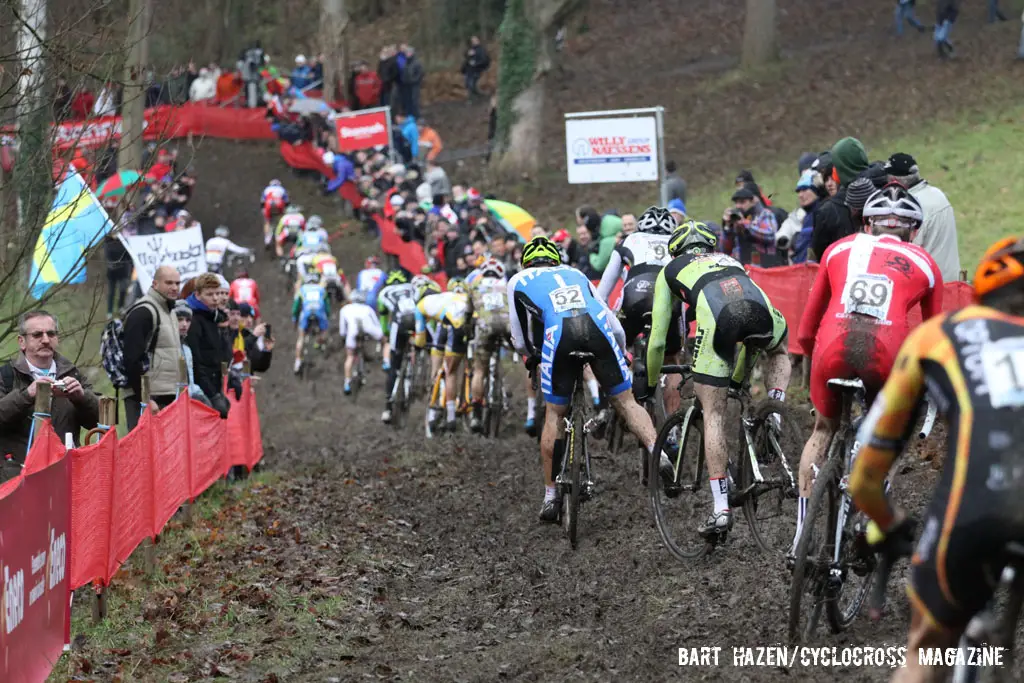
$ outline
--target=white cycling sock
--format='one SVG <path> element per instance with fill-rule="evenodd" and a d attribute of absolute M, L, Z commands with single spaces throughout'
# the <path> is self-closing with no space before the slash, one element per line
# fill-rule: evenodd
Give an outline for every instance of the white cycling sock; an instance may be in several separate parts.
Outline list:
<path fill-rule="evenodd" d="M 715 512 L 720 512 L 729 511 L 728 492 L 728 479 L 725 477 L 710 478 L 710 484 L 714 500 Z"/>
<path fill-rule="evenodd" d="M 429 408 L 428 411 L 428 420 L 429 422 L 433 422 L 436 418 L 436 416 L 437 412 L 435 408 Z"/>
<path fill-rule="evenodd" d="M 446 401 L 446 407 L 447 421 L 451 422 L 456 420 L 456 401 L 452 400 L 453 401 Z"/>
<path fill-rule="evenodd" d="M 552 485 L 553 486 L 545 486 L 545 496 L 544 501 L 547 502 L 555 499 L 557 494 L 556 493 L 556 486 Z"/>
<path fill-rule="evenodd" d="M 804 497 L 799 497 L 798 499 L 796 531 L 792 545 L 792 552 L 795 553 L 797 545 L 798 545 L 805 519 L 808 502 L 809 499 Z"/>
<path fill-rule="evenodd" d="M 533 419 L 536 411 L 536 398 L 532 397 L 527 398 L 527 419 Z"/>
<path fill-rule="evenodd" d="M 600 400 L 600 388 L 599 384 L 596 379 L 587 380 L 587 384 L 593 400 L 594 404 L 598 404 Z"/>

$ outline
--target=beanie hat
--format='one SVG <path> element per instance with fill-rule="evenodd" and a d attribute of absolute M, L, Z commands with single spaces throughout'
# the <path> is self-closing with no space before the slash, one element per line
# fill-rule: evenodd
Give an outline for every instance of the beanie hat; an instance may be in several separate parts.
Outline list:
<path fill-rule="evenodd" d="M 864 147 L 860 141 L 852 137 L 847 137 L 836 142 L 831 151 L 833 165 L 839 177 L 840 185 L 848 185 L 870 164 Z"/>
<path fill-rule="evenodd" d="M 231 288 L 227 280 L 221 275 L 217 274 L 216 276 L 218 280 L 220 288 L 227 290 Z"/>
<path fill-rule="evenodd" d="M 684 217 L 687 216 L 685 204 L 680 198 L 674 198 L 669 201 L 667 207 L 670 212 L 674 211 L 682 214 Z"/>
<path fill-rule="evenodd" d="M 182 317 L 190 319 L 194 316 L 191 309 L 186 301 L 180 299 L 176 301 L 173 312 L 178 317 Z"/>
<path fill-rule="evenodd" d="M 853 212 L 861 212 L 868 199 L 876 190 L 875 186 L 869 179 L 861 177 L 854 180 L 848 187 L 846 193 L 846 206 Z"/>
<path fill-rule="evenodd" d="M 750 183 L 754 182 L 754 177 L 751 171 L 747 169 L 743 169 L 736 177 L 735 182 L 737 184 L 744 183 Z"/>
<path fill-rule="evenodd" d="M 805 152 L 800 157 L 798 161 L 798 172 L 802 174 L 805 171 L 810 168 L 816 159 L 818 158 L 817 155 L 811 152 Z"/>
<path fill-rule="evenodd" d="M 815 189 L 816 186 L 814 180 L 816 173 L 809 168 L 802 172 L 795 189 L 797 191 L 808 189 Z"/>

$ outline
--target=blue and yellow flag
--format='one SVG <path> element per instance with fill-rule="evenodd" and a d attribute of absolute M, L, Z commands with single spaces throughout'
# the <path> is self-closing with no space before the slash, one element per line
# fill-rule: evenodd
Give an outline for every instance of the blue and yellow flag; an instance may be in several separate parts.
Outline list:
<path fill-rule="evenodd" d="M 52 287 L 61 283 L 85 283 L 87 253 L 111 230 L 112 224 L 106 213 L 79 174 L 71 170 L 57 188 L 56 194 L 44 227 L 38 238 L 34 253 L 29 285 L 32 295 L 38 300 Z"/>

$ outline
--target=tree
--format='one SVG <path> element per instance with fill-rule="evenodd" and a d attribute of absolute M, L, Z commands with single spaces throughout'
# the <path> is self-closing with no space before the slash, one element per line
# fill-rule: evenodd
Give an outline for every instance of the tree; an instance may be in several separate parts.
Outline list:
<path fill-rule="evenodd" d="M 324 53 L 323 74 L 323 98 L 329 102 L 344 99 L 345 93 L 345 85 L 348 79 L 347 38 L 350 20 L 344 0 L 322 0 L 321 9 L 321 30 L 320 43 Z M 338 91 L 338 84 L 342 84 L 342 90 Z"/>
<path fill-rule="evenodd" d="M 554 42 L 558 29 L 583 4 L 582 0 L 509 0 L 500 29 L 501 55 L 498 80 L 498 103 L 495 151 L 492 157 L 492 165 L 499 174 L 509 178 L 535 174 L 540 169 L 540 155 L 546 95 L 547 77 L 555 62 Z"/>
<path fill-rule="evenodd" d="M 776 0 L 747 0 L 742 58 L 742 66 L 751 67 L 778 60 L 778 53 L 776 23 L 777 12 Z"/>
<path fill-rule="evenodd" d="M 122 132 L 124 137 L 119 149 L 118 167 L 122 169 L 140 169 L 142 165 L 145 97 L 144 71 L 149 60 L 149 39 L 152 11 L 151 0 L 130 0 L 129 23 L 127 46 L 128 57 L 125 61 L 122 112 Z"/>

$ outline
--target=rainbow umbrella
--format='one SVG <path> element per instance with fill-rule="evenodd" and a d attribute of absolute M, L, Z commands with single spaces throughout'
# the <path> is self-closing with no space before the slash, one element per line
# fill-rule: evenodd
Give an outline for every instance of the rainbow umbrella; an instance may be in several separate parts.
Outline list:
<path fill-rule="evenodd" d="M 138 172 L 131 170 L 121 170 L 109 178 L 104 182 L 97 192 L 97 196 L 101 198 L 112 197 L 119 197 L 125 195 L 129 188 L 140 180 L 141 176 Z"/>
<path fill-rule="evenodd" d="M 532 227 L 536 224 L 535 218 L 519 206 L 504 201 L 488 199 L 484 202 L 491 214 L 504 226 L 507 231 L 517 233 L 525 240 L 529 240 Z"/>

